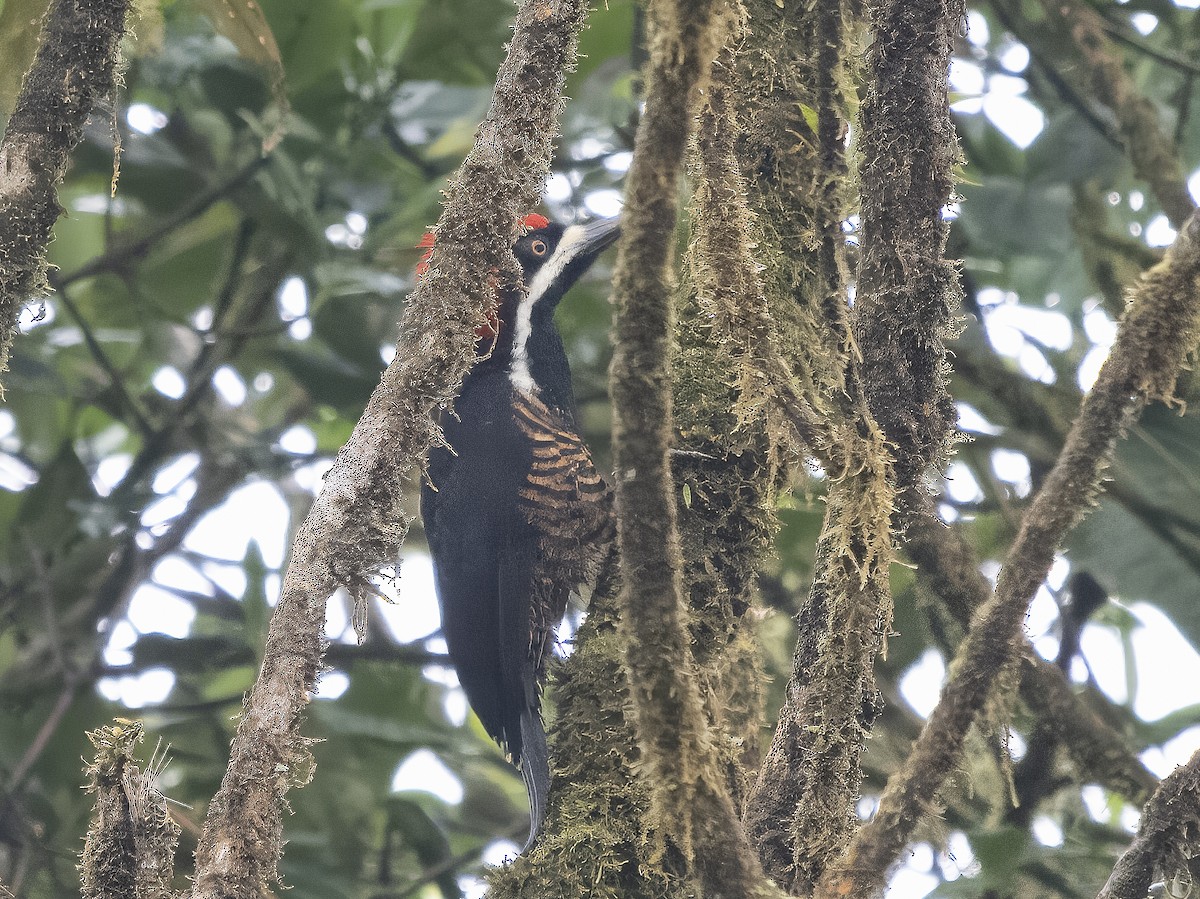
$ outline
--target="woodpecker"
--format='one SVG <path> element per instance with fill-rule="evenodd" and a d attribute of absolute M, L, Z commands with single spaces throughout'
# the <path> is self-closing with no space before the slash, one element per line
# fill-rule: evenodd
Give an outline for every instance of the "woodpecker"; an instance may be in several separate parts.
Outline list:
<path fill-rule="evenodd" d="M 528 792 L 531 824 L 526 849 L 533 843 L 544 820 L 549 783 L 548 751 L 539 703 L 546 662 L 571 593 L 592 580 L 613 539 L 611 499 L 579 432 L 570 369 L 553 313 L 567 291 L 618 236 L 615 220 L 565 227 L 532 213 L 520 221 L 525 231 L 512 248 L 523 274 L 523 284 L 498 287 L 495 306 L 477 332 L 477 359 L 452 410 L 441 417 L 446 445 L 430 450 L 420 508 L 432 558 L 447 650 L 469 702 L 486 729 L 521 772 Z M 426 235 L 418 274 L 428 267 L 434 237 Z"/>

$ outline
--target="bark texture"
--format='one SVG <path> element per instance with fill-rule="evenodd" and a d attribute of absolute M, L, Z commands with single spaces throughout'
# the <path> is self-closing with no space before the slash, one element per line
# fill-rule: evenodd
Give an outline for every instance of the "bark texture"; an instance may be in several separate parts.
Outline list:
<path fill-rule="evenodd" d="M 1200 752 L 1196 752 L 1187 764 L 1178 768 L 1163 781 L 1144 809 L 1135 840 L 1118 861 L 1110 877 L 1098 895 L 1098 899 L 1142 899 L 1148 894 L 1154 875 L 1159 873 L 1170 885 L 1165 895 L 1187 896 L 1193 886 L 1189 863 L 1194 856 L 1197 837 L 1200 832 Z"/>
<path fill-rule="evenodd" d="M 944 463 L 957 414 L 945 383 L 948 369 L 945 345 L 962 299 L 957 270 L 944 256 L 948 227 L 941 213 L 952 197 L 953 167 L 959 159 L 957 140 L 950 114 L 947 82 L 951 52 L 966 12 L 962 0 L 879 0 L 868 5 L 873 38 L 868 60 L 868 92 L 861 111 L 862 157 L 861 180 L 861 255 L 853 320 L 855 341 L 863 353 L 862 376 L 871 412 L 886 434 L 894 455 L 901 524 L 928 493 L 923 479 L 927 469 Z"/>
<path fill-rule="evenodd" d="M 18 317 L 24 304 L 47 289 L 45 252 L 54 224 L 62 210 L 57 200 L 57 186 L 66 171 L 70 154 L 79 141 L 88 116 L 99 101 L 112 96 L 116 79 L 119 42 L 124 32 L 129 0 L 54 0 L 45 16 L 39 48 L 19 92 L 0 147 L 0 374 L 6 371 Z"/>
<path fill-rule="evenodd" d="M 650 51 L 646 105 L 627 182 L 624 230 L 613 280 L 616 307 L 615 350 L 609 378 L 614 410 L 615 491 L 622 586 L 622 632 L 643 775 L 650 787 L 650 823 L 679 850 L 707 896 L 737 897 L 768 894 L 757 860 L 740 827 L 703 706 L 684 599 L 676 495 L 668 456 L 674 434 L 669 364 L 673 324 L 670 261 L 677 214 L 678 180 L 698 106 L 699 92 L 730 22 L 724 3 L 659 0 L 650 5 Z"/>

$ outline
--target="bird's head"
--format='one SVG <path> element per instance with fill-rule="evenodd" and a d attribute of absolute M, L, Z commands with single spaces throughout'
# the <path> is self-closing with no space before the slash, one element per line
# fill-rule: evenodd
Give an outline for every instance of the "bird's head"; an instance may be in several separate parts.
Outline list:
<path fill-rule="evenodd" d="M 531 214 L 522 219 L 527 231 L 514 245 L 513 252 L 521 266 L 527 292 L 524 302 L 553 310 L 566 292 L 590 267 L 600 253 L 615 241 L 619 233 L 617 219 L 600 220 L 582 225 L 563 226 L 537 214 Z"/>
<path fill-rule="evenodd" d="M 581 225 L 564 226 L 532 212 L 521 219 L 520 228 L 523 232 L 514 243 L 513 252 L 522 269 L 523 285 L 497 289 L 496 304 L 485 321 L 476 329 L 480 352 L 499 360 L 512 358 L 514 365 L 514 382 L 523 381 L 521 371 L 528 366 L 531 339 L 537 343 L 537 332 L 553 327 L 553 313 L 563 296 L 588 269 L 600 254 L 615 241 L 620 231 L 617 219 L 600 220 Z M 435 235 L 427 233 L 418 246 L 425 250 L 417 269 L 418 278 L 428 270 Z"/>

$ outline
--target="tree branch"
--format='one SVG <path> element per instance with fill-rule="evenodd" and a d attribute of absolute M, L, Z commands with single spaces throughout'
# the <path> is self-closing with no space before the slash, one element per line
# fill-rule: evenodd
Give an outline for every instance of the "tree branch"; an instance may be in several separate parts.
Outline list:
<path fill-rule="evenodd" d="M 128 391 L 123 375 L 113 362 L 97 338 L 90 324 L 64 289 L 60 287 L 57 295 L 59 301 L 80 330 L 84 342 L 93 358 L 109 378 L 109 382 L 120 403 L 133 420 L 136 429 L 144 441 L 151 439 L 155 433 L 140 405 Z"/>
<path fill-rule="evenodd" d="M 1155 872 L 1160 872 L 1168 880 L 1180 874 L 1190 882 L 1187 862 L 1194 852 L 1196 827 L 1200 822 L 1200 752 L 1196 752 L 1185 765 L 1178 768 L 1164 780 L 1144 808 L 1136 838 L 1119 860 L 1097 899 L 1139 899 L 1147 895 Z"/>
<path fill-rule="evenodd" d="M 1031 599 L 1051 567 L 1056 550 L 1099 492 L 1101 479 L 1118 439 L 1143 405 L 1155 398 L 1170 402 L 1178 370 L 1186 354 L 1194 349 L 1200 327 L 1200 305 L 1195 301 L 1200 283 L 1200 216 L 1190 217 L 1163 261 L 1142 277 L 1113 347 L 1068 436 L 1064 449 L 1026 514 L 999 579 L 995 593 L 979 611 L 954 663 L 940 700 L 904 766 L 889 781 L 876 815 L 861 831 L 843 858 L 827 873 L 814 897 L 821 899 L 850 895 L 872 896 L 882 890 L 887 871 L 917 825 L 932 808 L 938 789 L 960 760 L 965 735 L 990 696 L 994 686 L 1019 660 L 1023 642 L 1021 628 Z"/>
<path fill-rule="evenodd" d="M 56 186 L 65 172 L 70 154 L 81 138 L 83 126 L 95 103 L 113 92 L 118 45 L 124 30 L 128 0 L 54 0 L 47 13 L 38 50 L 23 83 L 0 147 L 0 306 L 0 373 L 7 370 L 10 348 L 20 309 L 29 298 L 46 290 L 45 250 L 60 210 Z"/>
<path fill-rule="evenodd" d="M 741 827 L 719 768 L 696 679 L 682 587 L 682 561 L 675 494 L 668 455 L 673 433 L 669 359 L 673 322 L 669 265 L 677 214 L 678 179 L 697 108 L 699 92 L 729 23 L 721 4 L 701 1 L 657 0 L 650 5 L 650 55 L 646 100 L 627 182 L 623 233 L 614 276 L 617 339 L 609 377 L 614 413 L 613 434 L 623 637 L 643 773 L 651 790 L 651 822 L 671 838 L 695 872 L 706 894 L 733 896 L 767 895 L 768 886 Z"/>
<path fill-rule="evenodd" d="M 947 81 L 952 45 L 966 11 L 962 0 L 876 0 L 869 9 L 875 36 L 869 56 L 869 89 L 862 108 L 862 231 L 857 296 L 852 317 L 855 341 L 862 352 L 862 379 L 872 414 L 888 438 L 894 457 L 901 527 L 926 494 L 925 471 L 944 462 L 957 415 L 946 385 L 948 367 L 945 340 L 952 334 L 954 317 L 962 301 L 956 267 L 944 258 L 948 226 L 941 213 L 949 201 L 959 152 L 949 108 Z"/>
<path fill-rule="evenodd" d="M 754 221 L 736 153 L 738 123 L 734 107 L 736 90 L 733 49 L 745 33 L 738 28 L 716 62 L 696 134 L 698 175 L 694 196 L 692 272 L 699 306 L 712 322 L 715 338 L 713 352 L 730 355 L 737 389 L 734 431 L 766 406 L 791 426 L 797 448 L 818 458 L 833 471 L 845 466 L 833 429 L 812 407 L 779 349 L 778 330 L 769 309 L 755 249 Z"/>
<path fill-rule="evenodd" d="M 325 481 L 325 486 L 295 537 L 279 603 L 272 618 L 259 677 L 246 702 L 221 788 L 211 805 L 197 852 L 193 899 L 256 896 L 277 874 L 286 791 L 307 781 L 312 762 L 298 728 L 318 670 L 326 599 L 339 586 L 348 586 L 358 599 L 369 593 L 371 573 L 395 560 L 407 523 L 401 487 L 438 436 L 432 413 L 450 402 L 475 359 L 475 328 L 491 305 L 489 279 L 517 275 L 510 244 L 518 217 L 537 202 L 550 160 L 565 74 L 574 63 L 577 36 L 587 11 L 583 0 L 525 0 L 518 9 L 514 34 L 498 76 L 491 107 L 459 175 L 449 188 L 429 271 L 410 298 L 402 319 L 400 348 Z"/>
<path fill-rule="evenodd" d="M 845 143 L 848 97 L 854 90 L 846 59 L 848 5 L 840 3 L 777 5 L 770 0 L 753 3 L 750 34 L 738 53 L 739 157 L 761 234 L 754 255 L 767 266 L 762 275 L 775 327 L 764 327 L 747 318 L 754 305 L 744 297 L 738 343 L 774 337 L 787 366 L 776 364 L 770 348 L 753 350 L 770 363 L 755 374 L 770 377 L 764 392 L 787 421 L 801 400 L 818 414 L 818 442 L 809 444 L 832 478 L 811 590 L 799 615 L 798 639 L 779 724 L 746 805 L 745 824 L 767 872 L 794 893 L 808 894 L 829 859 L 838 855 L 852 836 L 862 779 L 861 754 L 878 707 L 873 668 L 891 609 L 886 567 L 891 558 L 890 516 L 894 500 L 889 453 L 867 406 L 858 371 L 858 352 L 850 332 L 842 223 L 847 212 Z"/>
<path fill-rule="evenodd" d="M 1026 640 L 1020 653 L 1023 658 L 1020 689 L 1022 699 L 1067 750 L 1080 773 L 1135 802 L 1145 802 L 1157 784 L 1157 779 L 1140 761 L 1127 744 L 1126 738 L 1094 712 L 1073 692 L 1059 669 L 1038 656 Z M 991 587 L 979 571 L 979 562 L 974 550 L 957 528 L 948 527 L 938 519 L 930 506 L 913 520 L 907 532 L 906 553 L 915 564 L 917 578 L 953 616 L 965 631 L 975 613 L 990 599 Z"/>
<path fill-rule="evenodd" d="M 1030 50 L 1032 64 L 1031 69 L 1041 74 L 1057 92 L 1060 98 L 1097 132 L 1102 138 L 1116 149 L 1123 150 L 1123 144 L 1115 129 L 1093 109 L 1086 99 L 1063 75 L 1055 66 L 1060 56 L 1057 47 L 1044 46 L 1041 34 L 1034 25 L 1027 26 L 1018 9 L 1010 8 L 1006 0 L 991 0 L 991 6 L 1000 21 L 1008 31 Z"/>

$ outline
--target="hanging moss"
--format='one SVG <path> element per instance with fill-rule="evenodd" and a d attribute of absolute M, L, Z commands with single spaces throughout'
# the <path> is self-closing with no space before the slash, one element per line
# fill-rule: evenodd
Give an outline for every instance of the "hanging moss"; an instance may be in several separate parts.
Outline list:
<path fill-rule="evenodd" d="M 780 722 L 748 803 L 745 821 L 767 871 L 793 892 L 804 895 L 852 837 L 861 782 L 861 752 L 879 705 L 872 667 L 890 625 L 891 602 L 887 574 L 892 555 L 890 519 L 895 500 L 890 453 L 866 403 L 858 368 L 861 357 L 850 328 L 842 227 L 853 183 L 844 152 L 844 138 L 854 96 L 847 11 L 839 4 L 779 4 L 764 1 L 749 4 L 751 33 L 738 52 L 733 93 L 738 99 L 737 157 L 748 182 L 748 201 L 760 236 L 755 255 L 768 266 L 762 280 L 776 340 L 805 401 L 821 419 L 817 445 L 808 447 L 825 463 L 828 477 L 827 511 L 817 553 L 813 586 L 799 613 L 799 638 Z"/>
<path fill-rule="evenodd" d="M 718 743 L 715 747 L 736 805 L 742 808 L 752 774 L 760 762 L 759 737 L 763 719 L 762 665 L 753 631 L 752 609 L 756 574 L 771 546 L 771 540 L 778 527 L 773 505 L 785 469 L 774 460 L 765 430 L 765 411 L 748 421 L 734 410 L 743 394 L 730 380 L 731 360 L 699 316 L 692 292 L 685 280 L 676 370 L 681 389 L 677 391 L 675 407 L 682 448 L 673 466 L 678 488 L 677 504 L 684 560 L 683 579 L 691 617 L 692 646 L 708 718 Z M 694 206 L 693 225 L 700 228 L 703 216 Z M 699 263 L 692 252 L 687 269 Z"/>

